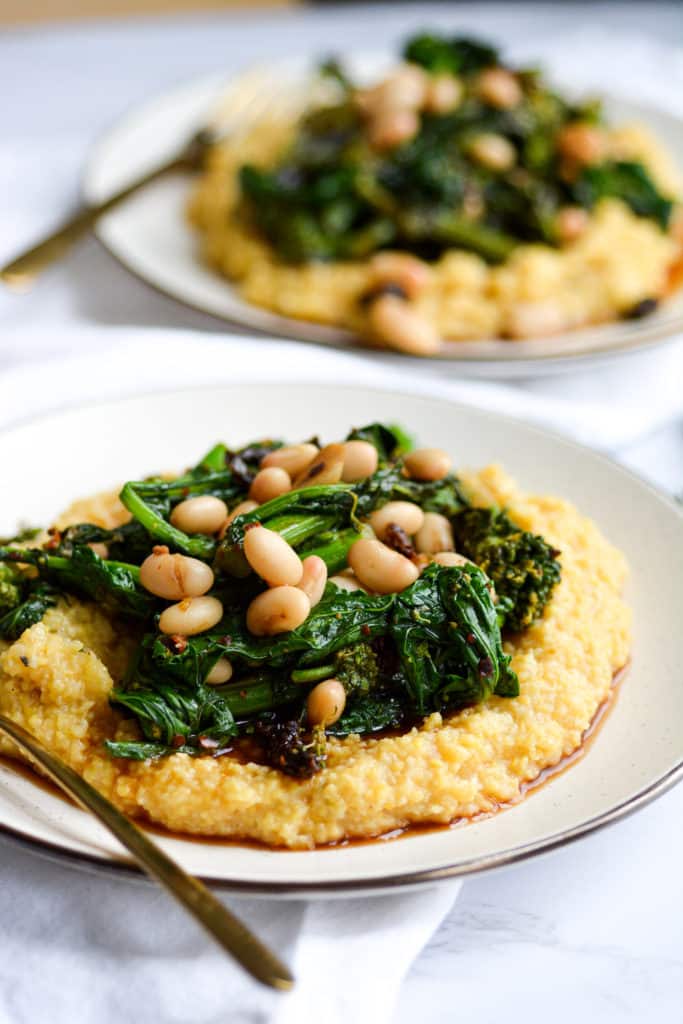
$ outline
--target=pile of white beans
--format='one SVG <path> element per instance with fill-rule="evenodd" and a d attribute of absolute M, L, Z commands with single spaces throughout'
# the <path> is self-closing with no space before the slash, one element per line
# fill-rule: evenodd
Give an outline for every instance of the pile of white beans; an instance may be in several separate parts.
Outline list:
<path fill-rule="evenodd" d="M 234 519 L 283 494 L 306 486 L 361 481 L 378 470 L 378 452 L 370 442 L 356 440 L 319 447 L 311 443 L 286 446 L 273 450 L 264 457 L 250 487 L 249 497 L 230 511 L 221 499 L 208 495 L 187 498 L 174 507 L 170 522 L 184 533 L 221 537 Z M 371 514 L 368 524 L 375 536 L 359 538 L 348 551 L 348 569 L 330 579 L 342 589 L 362 589 L 375 594 L 399 593 L 411 584 L 431 560 L 448 566 L 468 561 L 456 553 L 450 521 L 440 514 L 426 512 L 409 501 L 391 501 Z M 281 535 L 254 521 L 245 527 L 243 551 L 249 565 L 268 587 L 253 600 L 247 609 L 246 626 L 253 635 L 265 638 L 294 630 L 302 624 L 323 595 L 328 579 L 326 563 L 314 554 L 302 559 Z M 159 630 L 179 641 L 215 627 L 224 615 L 221 601 L 208 594 L 214 583 L 214 572 L 204 561 L 172 552 L 165 546 L 156 546 L 140 567 L 140 584 L 151 593 L 172 603 L 159 616 Z M 341 681 L 331 677 L 317 684 L 307 696 L 307 715 L 310 726 L 333 724 L 342 715 L 347 698 Z M 451 469 L 451 458 L 441 449 L 426 448 L 413 451 L 404 460 L 409 478 L 428 482 L 442 479 Z M 391 525 L 400 527 L 412 541 L 417 555 L 410 559 L 383 542 Z M 229 659 L 221 657 L 204 681 L 212 685 L 225 684 L 234 673 Z"/>

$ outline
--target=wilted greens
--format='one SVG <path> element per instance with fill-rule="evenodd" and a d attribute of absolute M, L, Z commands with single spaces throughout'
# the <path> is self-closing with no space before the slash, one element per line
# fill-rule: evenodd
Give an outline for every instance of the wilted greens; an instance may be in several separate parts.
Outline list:
<path fill-rule="evenodd" d="M 294 139 L 273 166 L 244 165 L 241 170 L 242 213 L 273 246 L 280 259 L 295 264 L 309 261 L 362 259 L 383 248 L 403 249 L 429 260 L 452 248 L 470 250 L 492 263 L 502 262 L 521 241 L 559 244 L 557 215 L 561 207 L 578 205 L 589 210 L 603 197 L 619 198 L 635 213 L 666 228 L 672 203 L 660 193 L 641 162 L 617 162 L 596 154 L 588 165 L 567 159 L 560 140 L 566 126 L 589 125 L 600 131 L 604 124 L 599 102 L 574 103 L 551 89 L 537 69 L 511 67 L 495 48 L 478 40 L 422 33 L 406 42 L 402 59 L 424 70 L 430 78 L 448 76 L 459 85 L 460 97 L 449 109 L 422 108 L 416 133 L 392 145 L 374 143 L 361 92 L 336 61 L 325 62 L 320 71 L 337 85 L 337 98 L 309 108 L 298 125 Z M 480 88 L 481 75 L 496 68 L 510 73 L 518 96 L 514 102 L 499 101 Z M 476 140 L 493 136 L 502 141 L 511 158 L 500 167 L 482 157 Z"/>
<path fill-rule="evenodd" d="M 449 715 L 495 696 L 515 698 L 519 684 L 502 645 L 505 632 L 527 628 L 542 614 L 560 575 L 557 553 L 545 541 L 518 528 L 502 510 L 473 508 L 456 474 L 432 481 L 411 480 L 402 462 L 412 443 L 402 429 L 375 423 L 351 432 L 347 439 L 367 441 L 377 449 L 377 471 L 359 482 L 310 486 L 289 492 L 235 518 L 221 537 L 184 533 L 169 521 L 175 505 L 189 497 L 212 494 L 232 509 L 245 499 L 263 456 L 282 444 L 268 439 L 234 451 L 221 444 L 214 447 L 195 467 L 173 480 L 154 478 L 126 483 L 120 495 L 133 518 L 111 531 L 86 523 L 51 531 L 42 547 L 21 537 L 0 546 L 0 637 L 13 641 L 59 600 L 72 595 L 95 603 L 133 631 L 139 641 L 124 678 L 116 681 L 111 703 L 137 725 L 137 737 L 108 741 L 111 756 L 144 760 L 177 752 L 198 756 L 218 756 L 235 748 L 295 776 L 306 776 L 325 765 L 325 735 L 372 734 L 412 726 L 434 711 Z M 279 534 L 303 557 L 318 553 L 332 574 L 346 569 L 349 547 L 362 536 L 372 536 L 367 516 L 391 500 L 407 501 L 449 518 L 459 548 L 472 562 L 447 567 L 424 558 L 420 575 L 400 593 L 379 594 L 346 589 L 329 579 L 321 598 L 298 628 L 272 635 L 257 635 L 246 626 L 249 603 L 267 589 L 243 555 L 244 534 L 258 523 Z M 194 635 L 170 635 L 159 628 L 159 616 L 168 604 L 140 584 L 140 564 L 158 544 L 211 565 L 214 573 L 210 596 L 221 601 L 222 617 L 214 626 Z M 312 688 L 332 678 L 339 681 L 347 698 L 343 712 L 327 729 L 310 726 L 305 706 Z M 227 682 L 211 685 L 206 679 L 226 658 L 233 672 Z M 408 537 L 407 559 L 418 558 Z"/>

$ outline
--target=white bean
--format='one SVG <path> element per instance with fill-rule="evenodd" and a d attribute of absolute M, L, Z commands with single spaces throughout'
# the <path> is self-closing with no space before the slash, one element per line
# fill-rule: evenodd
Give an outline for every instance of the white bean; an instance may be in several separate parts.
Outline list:
<path fill-rule="evenodd" d="M 100 558 L 104 560 L 108 559 L 109 555 L 108 546 L 102 542 L 90 542 L 87 546 Z"/>
<path fill-rule="evenodd" d="M 260 594 L 252 601 L 247 610 L 247 627 L 251 633 L 257 636 L 272 636 L 295 629 L 304 622 L 310 611 L 310 603 L 306 594 L 295 586 L 284 585 L 275 587 Z"/>
<path fill-rule="evenodd" d="M 464 87 L 462 81 L 449 73 L 442 73 L 433 76 L 428 84 L 425 98 L 424 107 L 429 113 L 442 114 L 455 109 L 462 101 L 464 93 Z"/>
<path fill-rule="evenodd" d="M 376 593 L 384 594 L 401 592 L 418 578 L 418 569 L 410 560 L 385 545 L 378 540 L 362 538 L 355 542 L 350 549 L 348 555 L 349 564 L 360 582 Z"/>
<path fill-rule="evenodd" d="M 159 619 L 159 627 L 161 632 L 170 635 L 192 636 L 209 630 L 220 621 L 223 615 L 223 606 L 217 598 L 209 596 L 199 596 L 185 599 L 179 603 L 171 605 L 162 612 Z"/>
<path fill-rule="evenodd" d="M 259 470 L 251 484 L 249 492 L 250 498 L 258 503 L 263 504 L 290 491 L 292 487 L 291 479 L 286 470 L 280 467 L 272 466 Z"/>
<path fill-rule="evenodd" d="M 588 166 L 602 161 L 607 154 L 607 140 L 604 132 L 600 127 L 584 122 L 573 122 L 562 128 L 557 137 L 557 147 L 563 157 L 575 165 Z"/>
<path fill-rule="evenodd" d="M 355 97 L 356 103 L 363 113 L 372 117 L 386 112 L 399 110 L 416 111 L 423 105 L 427 88 L 428 80 L 424 71 L 416 65 L 406 64 L 394 70 L 392 74 L 372 88 L 358 91 Z"/>
<path fill-rule="evenodd" d="M 423 525 L 425 517 L 424 513 L 418 505 L 405 501 L 391 501 L 372 513 L 369 518 L 370 524 L 379 540 L 383 540 L 388 526 L 393 523 L 399 526 L 410 536 L 416 534 Z"/>
<path fill-rule="evenodd" d="M 579 206 L 565 206 L 558 211 L 555 220 L 555 225 L 560 241 L 566 244 L 574 241 L 580 237 L 586 230 L 590 222 L 590 217 L 587 211 Z"/>
<path fill-rule="evenodd" d="M 292 489 L 298 489 L 304 487 L 338 483 L 342 479 L 345 451 L 343 443 L 334 443 L 323 447 L 314 459 L 299 476 L 295 477 L 292 483 Z"/>
<path fill-rule="evenodd" d="M 345 590 L 350 592 L 364 589 L 353 573 L 340 573 L 329 578 L 329 582 L 330 582 L 340 589 Z"/>
<path fill-rule="evenodd" d="M 397 285 L 409 299 L 417 297 L 429 284 L 432 278 L 432 271 L 425 262 L 408 253 L 385 251 L 377 253 L 371 260 L 369 268 L 371 288 L 389 284 Z"/>
<path fill-rule="evenodd" d="M 261 468 L 277 467 L 283 469 L 293 478 L 304 471 L 318 453 L 318 446 L 312 443 L 304 443 L 293 445 L 285 446 L 268 453 L 261 461 Z"/>
<path fill-rule="evenodd" d="M 346 705 L 346 693 L 343 685 L 337 678 L 331 678 L 319 683 L 310 691 L 307 700 L 307 718 L 310 725 L 330 726 L 340 718 Z"/>
<path fill-rule="evenodd" d="M 438 513 L 428 512 L 424 516 L 423 526 L 417 531 L 415 538 L 415 544 L 418 552 L 428 554 L 453 551 L 455 547 L 451 523 L 446 517 Z"/>
<path fill-rule="evenodd" d="M 170 521 L 174 526 L 188 534 L 213 534 L 221 528 L 228 514 L 228 510 L 224 501 L 212 495 L 200 495 L 194 497 L 190 497 L 176 505 L 171 512 Z"/>
<path fill-rule="evenodd" d="M 220 685 L 229 681 L 233 674 L 233 667 L 230 661 L 225 657 L 220 657 L 208 674 L 205 679 L 205 683 L 209 685 Z"/>
<path fill-rule="evenodd" d="M 360 481 L 376 472 L 378 464 L 378 453 L 376 447 L 369 442 L 358 440 L 344 442 L 344 457 L 342 475 L 342 481 L 351 483 Z"/>
<path fill-rule="evenodd" d="M 384 293 L 374 300 L 369 308 L 368 317 L 370 329 L 375 337 L 391 348 L 413 355 L 423 356 L 435 354 L 440 346 L 440 337 L 434 325 L 414 309 L 401 297 Z"/>
<path fill-rule="evenodd" d="M 244 554 L 251 568 L 271 587 L 287 585 L 295 588 L 303 576 L 303 566 L 299 557 L 291 546 L 276 532 L 259 525 L 246 529 L 244 540 Z"/>
<path fill-rule="evenodd" d="M 201 596 L 211 589 L 214 581 L 214 573 L 207 564 L 197 559 L 180 554 L 171 554 L 166 546 L 158 546 L 140 565 L 140 583 L 149 592 L 164 599 L 177 601 L 184 598 Z"/>
<path fill-rule="evenodd" d="M 494 133 L 482 133 L 471 139 L 468 147 L 470 155 L 479 164 L 493 171 L 504 171 L 510 169 L 516 161 L 516 150 L 510 141 L 504 136 Z"/>
<path fill-rule="evenodd" d="M 570 321 L 568 315 L 557 302 L 550 300 L 541 301 L 516 302 L 509 307 L 507 315 L 506 332 L 508 336 L 516 338 L 541 337 L 560 333 L 570 327 Z"/>
<path fill-rule="evenodd" d="M 475 564 L 471 560 L 460 554 L 453 551 L 448 550 L 446 551 L 438 552 L 434 555 L 432 560 L 438 564 L 448 567 L 471 565 Z"/>
<path fill-rule="evenodd" d="M 477 94 L 485 103 L 500 109 L 510 109 L 516 107 L 523 100 L 523 90 L 516 76 L 507 69 L 497 67 L 483 70 L 478 77 L 476 85 Z"/>
<path fill-rule="evenodd" d="M 422 481 L 436 481 L 446 476 L 451 469 L 452 461 L 449 455 L 441 449 L 435 448 L 421 448 L 410 452 L 405 459 L 405 466 L 411 478 Z"/>
<path fill-rule="evenodd" d="M 318 604 L 322 597 L 327 581 L 327 566 L 323 559 L 316 555 L 312 555 L 302 559 L 303 573 L 298 586 L 307 596 L 312 607 Z"/>
<path fill-rule="evenodd" d="M 368 135 L 371 148 L 378 150 L 385 150 L 393 148 L 413 138 L 419 130 L 420 122 L 417 113 L 410 109 L 389 109 L 373 116 L 368 125 Z"/>

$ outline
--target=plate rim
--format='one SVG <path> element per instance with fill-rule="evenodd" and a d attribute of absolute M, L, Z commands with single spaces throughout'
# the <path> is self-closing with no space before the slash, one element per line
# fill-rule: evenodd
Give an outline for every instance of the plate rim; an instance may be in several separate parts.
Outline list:
<path fill-rule="evenodd" d="M 263 882 L 220 877 L 200 872 L 197 876 L 208 885 L 225 892 L 244 897 L 260 896 L 293 899 L 304 897 L 342 897 L 357 894 L 386 893 L 501 870 L 550 853 L 622 820 L 663 795 L 683 780 L 683 754 L 673 766 L 620 803 L 570 828 L 529 843 L 522 843 L 497 853 L 470 858 L 457 864 L 378 876 L 325 882 Z M 473 402 L 454 400 L 444 396 L 387 387 L 350 384 L 334 385 L 334 392 L 354 391 L 433 401 L 466 410 L 471 409 L 500 422 L 521 426 L 532 433 L 547 437 L 600 463 L 632 480 L 670 510 L 683 524 L 683 503 L 633 469 L 621 464 L 604 452 L 577 441 L 556 429 L 532 423 L 521 417 L 484 409 Z M 129 880 L 148 879 L 143 869 L 125 860 L 61 846 L 51 840 L 37 837 L 0 820 L 0 836 L 52 860 Z M 32 415 L 13 419 L 0 427 L 0 439 L 18 429 L 57 417 L 158 396 L 186 395 L 248 387 L 272 389 L 282 387 L 280 382 L 247 378 L 233 383 L 210 384 L 129 392 L 104 401 L 93 400 L 69 404 Z M 289 382 L 332 389 L 329 381 L 311 380 Z M 191 843 L 193 837 L 178 834 L 172 837 Z"/>
<path fill-rule="evenodd" d="M 412 366 L 431 367 L 475 377 L 495 376 L 551 375 L 573 367 L 579 372 L 590 364 L 603 363 L 620 356 L 637 355 L 657 347 L 675 343 L 683 334 L 683 310 L 677 313 L 664 313 L 661 319 L 643 328 L 644 336 L 626 337 L 611 345 L 599 340 L 596 347 L 580 351 L 522 355 L 512 358 L 500 354 L 463 357 L 454 352 L 430 359 L 420 358 L 399 352 L 388 353 L 399 365 L 407 369 Z M 256 313 L 268 314 L 274 321 L 268 325 L 214 310 L 165 286 L 136 266 L 135 261 L 108 240 L 97 222 L 93 228 L 93 235 L 101 247 L 129 274 L 153 291 L 180 306 L 211 319 L 215 324 L 249 329 L 257 339 L 273 334 L 303 343 L 351 351 L 355 354 L 375 354 L 346 329 L 281 315 L 251 303 L 245 304 Z M 98 134 L 87 150 L 79 181 L 80 196 L 86 205 L 91 201 L 91 179 L 101 161 L 101 150 L 115 133 L 149 109 L 203 87 L 217 89 L 221 82 L 228 86 L 256 64 L 247 64 L 234 75 L 213 72 L 192 76 L 131 103 Z M 683 134 L 683 117 L 664 107 L 649 103 L 641 103 L 607 89 L 600 93 L 605 99 L 628 104 L 635 109 L 670 118 L 678 123 Z M 311 55 L 302 51 L 281 59 L 281 63 L 298 68 L 311 61 Z M 301 337 L 300 330 L 320 328 L 321 337 Z M 567 338 L 592 328 L 588 326 L 561 334 L 557 338 Z M 592 325 L 593 329 L 610 326 L 620 321 Z M 359 52 L 350 56 L 367 57 L 370 51 Z M 371 53 L 380 57 L 384 51 L 376 50 Z"/>

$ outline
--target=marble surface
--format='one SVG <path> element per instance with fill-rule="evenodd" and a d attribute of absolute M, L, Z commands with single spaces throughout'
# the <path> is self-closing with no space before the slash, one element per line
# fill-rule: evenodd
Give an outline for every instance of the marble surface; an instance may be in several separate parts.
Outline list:
<path fill-rule="evenodd" d="M 680 1021 L 683 986 L 683 888 L 679 879 L 683 854 L 683 786 L 630 819 L 549 856 L 508 871 L 467 881 L 454 909 L 413 966 L 403 987 L 394 1024 L 407 1024 L 421 1018 L 437 1024 L 460 1020 L 473 1024 L 599 1021 L 603 1024 L 650 1020 L 670 1024 Z M 363 44 L 370 38 L 383 40 L 447 17 L 445 6 L 330 9 L 302 18 L 282 12 L 260 17 L 197 17 L 154 22 L 88 23 L 6 32 L 0 38 L 0 80 L 14 100 L 1 114 L 0 162 L 15 161 L 18 176 L 14 193 L 1 196 L 0 261 L 42 226 L 46 227 L 77 198 L 77 171 L 91 141 L 106 123 L 144 95 L 199 73 L 243 62 L 258 48 L 262 53 Z M 215 322 L 156 295 L 116 266 L 92 240 L 46 277 L 32 300 L 0 294 L 0 369 L 23 358 L 13 345 L 11 329 L 68 321 L 107 324 L 127 323 L 220 329 Z M 610 32 L 649 32 L 668 42 L 683 37 L 683 18 L 679 4 L 462 5 L 447 15 L 452 23 L 499 34 L 566 31 L 591 16 Z M 678 421 L 616 453 L 618 458 L 670 491 L 683 492 L 683 425 Z M 25 853 L 39 885 L 58 884 L 64 870 Z M 2 843 L 0 857 L 10 858 L 10 848 Z M 633 387 L 639 386 L 634 362 Z"/>

